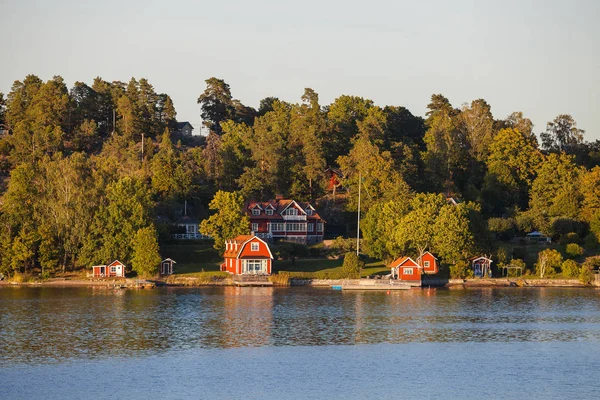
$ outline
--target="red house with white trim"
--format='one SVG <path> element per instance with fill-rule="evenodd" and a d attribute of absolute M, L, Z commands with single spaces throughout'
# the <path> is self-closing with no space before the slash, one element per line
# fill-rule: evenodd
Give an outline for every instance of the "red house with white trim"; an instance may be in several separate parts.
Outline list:
<path fill-rule="evenodd" d="M 92 267 L 94 277 L 125 277 L 126 266 L 117 259 L 108 265 L 98 265 Z"/>
<path fill-rule="evenodd" d="M 252 201 L 246 204 L 244 209 L 250 220 L 250 231 L 258 237 L 269 240 L 274 239 L 280 239 L 302 243 L 317 243 L 323 240 L 325 226 L 325 222 L 319 215 L 311 204 L 306 202 L 297 202 L 293 200 L 277 197 L 276 200 L 261 202 Z"/>
<path fill-rule="evenodd" d="M 421 285 L 421 267 L 411 258 L 406 256 L 404 257 L 400 257 L 390 264 L 392 278 L 404 281 L 411 283 Z"/>
<path fill-rule="evenodd" d="M 423 273 L 428 274 L 436 274 L 439 272 L 439 268 L 437 258 L 428 251 L 426 251 L 422 256 L 417 259 L 417 263 L 423 268 Z"/>
<path fill-rule="evenodd" d="M 234 239 L 226 240 L 226 249 L 224 255 L 224 262 L 221 266 L 221 271 L 225 271 L 237 275 L 241 274 L 258 275 L 270 275 L 272 271 L 272 264 L 273 256 L 267 243 L 259 237 L 250 235 L 240 235 Z"/>

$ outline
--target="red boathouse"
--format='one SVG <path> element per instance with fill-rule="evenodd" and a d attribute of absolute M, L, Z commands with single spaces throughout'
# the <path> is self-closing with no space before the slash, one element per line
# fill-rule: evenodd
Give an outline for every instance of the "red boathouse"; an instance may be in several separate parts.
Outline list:
<path fill-rule="evenodd" d="M 416 283 L 421 284 L 421 268 L 412 258 L 408 257 L 401 257 L 396 260 L 390 265 L 391 270 L 392 278 L 404 281 L 411 283 Z"/>
<path fill-rule="evenodd" d="M 125 277 L 126 266 L 117 259 L 108 265 L 98 265 L 92 267 L 93 271 L 93 277 Z"/>
<path fill-rule="evenodd" d="M 225 271 L 235 275 L 241 274 L 260 275 L 270 275 L 272 270 L 272 264 L 273 256 L 267 243 L 258 237 L 250 235 L 241 235 L 233 239 L 225 241 L 226 249 L 224 255 L 224 262 L 221 266 L 221 271 Z"/>

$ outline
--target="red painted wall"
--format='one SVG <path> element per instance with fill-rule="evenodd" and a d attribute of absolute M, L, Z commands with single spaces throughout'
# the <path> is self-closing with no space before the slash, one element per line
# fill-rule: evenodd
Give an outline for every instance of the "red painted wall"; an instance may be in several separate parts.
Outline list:
<path fill-rule="evenodd" d="M 425 253 L 422 258 L 421 263 L 423 267 L 423 271 L 427 274 L 436 274 L 440 271 L 439 270 L 436 259 L 433 255 L 429 253 Z M 429 260 L 429 267 L 425 269 L 425 262 Z"/>

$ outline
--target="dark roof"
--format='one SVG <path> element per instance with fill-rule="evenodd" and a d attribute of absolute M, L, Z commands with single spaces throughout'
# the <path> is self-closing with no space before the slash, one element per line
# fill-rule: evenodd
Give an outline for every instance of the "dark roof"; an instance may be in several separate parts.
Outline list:
<path fill-rule="evenodd" d="M 263 202 L 251 201 L 245 204 L 245 213 L 251 218 L 258 218 L 257 216 L 253 216 L 251 210 L 258 205 L 263 211 L 270 205 L 275 210 L 272 215 L 267 215 L 262 212 L 259 219 L 281 219 L 281 213 L 289 206 L 293 203 L 295 203 L 304 211 L 310 207 L 314 211 L 314 207 L 309 202 L 296 202 L 290 199 L 280 199 L 278 200 L 271 200 Z M 322 219 L 316 210 L 311 215 L 307 215 L 307 220 L 322 220 Z"/>
<path fill-rule="evenodd" d="M 177 122 L 177 130 L 181 130 L 187 125 L 189 125 L 193 130 L 194 128 L 188 121 L 184 121 L 182 122 Z"/>

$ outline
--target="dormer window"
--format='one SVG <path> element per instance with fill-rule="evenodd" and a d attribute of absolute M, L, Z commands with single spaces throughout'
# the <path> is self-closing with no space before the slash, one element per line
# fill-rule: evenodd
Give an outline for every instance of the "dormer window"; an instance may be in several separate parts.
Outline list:
<path fill-rule="evenodd" d="M 313 210 L 309 208 L 309 209 L 306 210 L 306 214 L 310 216 L 313 215 Z"/>
<path fill-rule="evenodd" d="M 259 243 L 255 242 L 251 243 L 251 251 L 259 251 Z"/>
<path fill-rule="evenodd" d="M 266 214 L 267 215 L 273 215 L 273 209 L 269 208 L 265 210 Z"/>
<path fill-rule="evenodd" d="M 260 210 L 259 208 L 256 208 L 252 209 L 252 215 L 255 216 L 259 216 L 260 214 Z"/>

